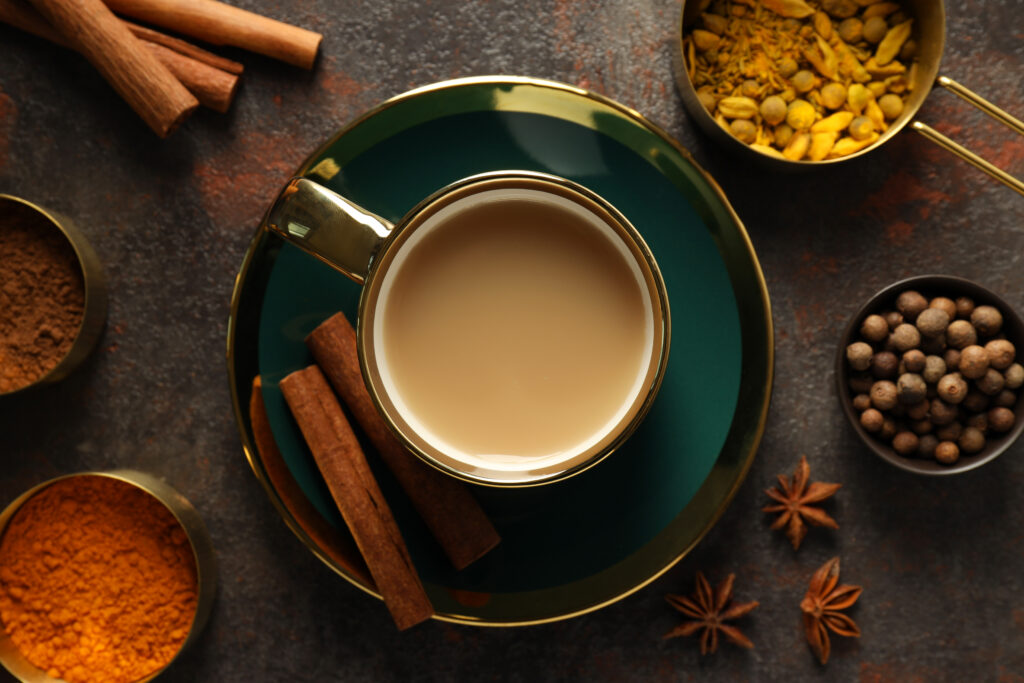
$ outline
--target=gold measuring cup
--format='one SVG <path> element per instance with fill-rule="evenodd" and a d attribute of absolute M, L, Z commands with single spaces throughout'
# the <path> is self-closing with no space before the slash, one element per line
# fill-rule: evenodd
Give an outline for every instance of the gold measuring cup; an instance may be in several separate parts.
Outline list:
<path fill-rule="evenodd" d="M 918 44 L 916 80 L 905 102 L 903 111 L 874 143 L 857 152 L 845 156 L 818 161 L 795 161 L 768 156 L 752 149 L 723 129 L 700 102 L 684 61 L 683 39 L 684 31 L 700 18 L 700 14 L 710 4 L 710 0 L 684 0 L 678 32 L 675 71 L 677 84 L 683 101 L 690 115 L 708 136 L 742 155 L 747 155 L 772 170 L 790 171 L 843 162 L 873 151 L 885 143 L 907 126 L 1024 196 L 1024 183 L 923 122 L 914 119 L 935 84 L 945 88 L 1020 134 L 1024 135 L 1024 123 L 949 77 L 938 75 L 945 42 L 945 10 L 943 0 L 902 0 L 903 7 L 914 19 L 912 38 Z"/>

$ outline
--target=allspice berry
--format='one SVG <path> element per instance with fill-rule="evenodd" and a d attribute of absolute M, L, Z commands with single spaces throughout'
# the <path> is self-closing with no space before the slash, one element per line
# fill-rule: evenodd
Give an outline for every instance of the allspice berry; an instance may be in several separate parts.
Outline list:
<path fill-rule="evenodd" d="M 858 341 L 847 346 L 846 353 L 848 362 L 851 368 L 858 371 L 866 370 L 870 367 L 873 354 L 871 346 L 865 342 Z"/>
<path fill-rule="evenodd" d="M 984 435 L 981 430 L 974 427 L 967 427 L 962 432 L 957 442 L 961 451 L 966 454 L 972 454 L 980 452 L 985 446 L 986 440 Z"/>
<path fill-rule="evenodd" d="M 1012 342 L 1004 339 L 994 339 L 985 344 L 984 348 L 988 356 L 990 366 L 999 370 L 1004 370 L 1010 367 L 1013 363 L 1015 359 L 1015 347 Z"/>
<path fill-rule="evenodd" d="M 976 389 L 971 389 L 961 404 L 964 409 L 973 413 L 978 413 L 987 410 L 990 400 L 989 396 L 982 392 Z"/>
<path fill-rule="evenodd" d="M 899 360 L 897 356 L 890 351 L 881 351 L 872 355 L 870 366 L 872 375 L 878 379 L 889 379 L 895 377 L 898 371 Z"/>
<path fill-rule="evenodd" d="M 922 376 L 927 383 L 932 384 L 937 383 L 942 376 L 946 374 L 946 363 L 942 358 L 936 355 L 930 355 L 925 357 L 925 366 L 922 372 Z"/>
<path fill-rule="evenodd" d="M 1003 375 L 997 370 L 989 368 L 984 375 L 975 382 L 978 389 L 989 396 L 994 396 L 998 394 L 1003 390 L 1005 383 Z"/>
<path fill-rule="evenodd" d="M 923 400 L 918 403 L 908 406 L 906 412 L 907 417 L 913 420 L 922 420 L 928 417 L 930 410 L 930 402 L 927 400 Z"/>
<path fill-rule="evenodd" d="M 937 438 L 932 434 L 926 434 L 919 437 L 918 456 L 929 459 L 933 458 L 937 446 L 939 442 Z"/>
<path fill-rule="evenodd" d="M 955 420 L 958 414 L 957 406 L 949 404 L 938 398 L 932 400 L 929 413 L 929 419 L 936 425 L 945 425 L 950 423 Z"/>
<path fill-rule="evenodd" d="M 920 373 L 925 369 L 926 359 L 925 353 L 918 349 L 911 349 L 903 354 L 902 361 L 905 371 L 913 373 Z"/>
<path fill-rule="evenodd" d="M 947 315 L 950 321 L 956 318 L 957 314 L 957 308 L 955 303 L 951 298 L 939 296 L 932 299 L 929 303 L 929 308 L 936 308 L 944 311 Z"/>
<path fill-rule="evenodd" d="M 995 307 L 987 305 L 975 306 L 970 318 L 971 322 L 979 334 L 986 337 L 990 337 L 998 333 L 1002 326 L 1003 321 L 1002 314 Z"/>
<path fill-rule="evenodd" d="M 938 308 L 932 308 L 930 307 L 921 312 L 916 319 L 915 324 L 920 333 L 927 337 L 935 337 L 944 332 L 952 319 L 945 310 Z"/>
<path fill-rule="evenodd" d="M 860 333 L 863 338 L 870 342 L 880 342 L 886 339 L 890 331 L 889 325 L 881 315 L 874 314 L 866 317 L 860 328 Z"/>
<path fill-rule="evenodd" d="M 949 441 L 941 441 L 936 447 L 934 455 L 936 460 L 943 464 L 950 465 L 955 463 L 959 457 L 959 449 L 956 443 Z"/>
<path fill-rule="evenodd" d="M 912 405 L 917 404 L 925 399 L 927 388 L 925 381 L 919 374 L 907 372 L 901 375 L 897 381 L 897 397 L 899 402 L 906 405 Z"/>
<path fill-rule="evenodd" d="M 1016 405 L 1017 397 L 1013 391 L 1005 389 L 996 394 L 992 401 L 993 405 L 1001 407 L 1012 408 Z"/>
<path fill-rule="evenodd" d="M 897 297 L 896 304 L 896 308 L 903 316 L 905 320 L 914 321 L 918 315 L 928 307 L 928 300 L 918 292 L 913 290 L 908 290 L 903 292 Z"/>
<path fill-rule="evenodd" d="M 904 322 L 903 315 L 897 311 L 889 311 L 882 314 L 883 317 L 889 326 L 890 331 L 895 329 L 896 327 Z"/>
<path fill-rule="evenodd" d="M 955 302 L 956 306 L 956 316 L 965 319 L 969 319 L 975 307 L 974 300 L 967 296 L 957 298 Z"/>
<path fill-rule="evenodd" d="M 958 370 L 966 379 L 977 379 L 983 376 L 989 368 L 989 358 L 987 353 L 983 347 L 976 345 L 969 345 L 962 350 Z"/>
<path fill-rule="evenodd" d="M 947 368 L 947 372 L 953 372 L 957 370 L 959 365 L 961 354 L 958 349 L 950 348 L 943 352 L 942 356 Z"/>
<path fill-rule="evenodd" d="M 1024 385 L 1024 366 L 1018 363 L 1014 363 L 1005 370 L 1004 375 L 1006 388 L 1014 390 Z"/>
<path fill-rule="evenodd" d="M 871 407 L 870 396 L 866 393 L 861 393 L 854 396 L 851 402 L 854 409 L 858 411 L 858 412 L 866 410 Z"/>
<path fill-rule="evenodd" d="M 962 349 L 967 346 L 977 343 L 977 333 L 974 326 L 969 322 L 965 320 L 955 320 L 949 324 L 946 330 L 947 344 L 956 349 Z"/>
<path fill-rule="evenodd" d="M 953 421 L 936 429 L 935 434 L 940 441 L 956 441 L 962 433 L 963 427 L 959 422 Z"/>
<path fill-rule="evenodd" d="M 937 390 L 939 398 L 950 404 L 959 404 L 966 396 L 968 389 L 967 384 L 959 373 L 951 373 L 942 377 L 937 384 Z"/>
<path fill-rule="evenodd" d="M 994 431 L 999 432 L 1007 432 L 1012 428 L 1015 421 L 1015 416 L 1012 410 L 1004 407 L 997 407 L 990 410 L 988 414 L 989 427 Z"/>
<path fill-rule="evenodd" d="M 921 338 L 920 332 L 915 326 L 908 323 L 903 323 L 893 330 L 890 340 L 894 347 L 898 350 L 902 352 L 915 348 L 920 344 Z"/>
<path fill-rule="evenodd" d="M 908 456 L 917 451 L 919 444 L 919 439 L 917 435 L 910 431 L 901 431 L 894 436 L 892 442 L 893 449 L 900 455 Z"/>
<path fill-rule="evenodd" d="M 871 402 L 876 409 L 883 411 L 892 410 L 897 404 L 897 387 L 893 382 L 886 380 L 881 380 L 874 383 L 871 388 L 870 393 Z"/>
<path fill-rule="evenodd" d="M 988 429 L 988 422 L 987 413 L 982 412 L 973 414 L 968 417 L 965 423 L 966 426 L 975 428 L 985 433 Z"/>
<path fill-rule="evenodd" d="M 892 439 L 897 432 L 895 420 L 891 418 L 884 418 L 882 426 L 877 435 L 884 441 L 887 441 Z"/>
<path fill-rule="evenodd" d="M 873 408 L 869 408 L 861 413 L 860 418 L 860 424 L 867 432 L 876 433 L 882 429 L 884 418 L 882 414 L 879 410 Z"/>

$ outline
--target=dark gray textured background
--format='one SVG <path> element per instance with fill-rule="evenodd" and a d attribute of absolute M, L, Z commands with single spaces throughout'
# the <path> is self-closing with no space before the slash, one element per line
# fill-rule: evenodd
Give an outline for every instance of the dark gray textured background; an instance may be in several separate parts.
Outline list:
<path fill-rule="evenodd" d="M 212 532 L 221 564 L 220 594 L 203 639 L 167 672 L 167 681 L 479 680 L 793 680 L 1024 680 L 1024 443 L 980 470 L 953 478 L 925 479 L 901 472 L 873 457 L 843 421 L 832 383 L 832 358 L 841 329 L 862 301 L 893 279 L 935 271 L 976 279 L 1024 311 L 1024 199 L 908 131 L 861 160 L 812 175 L 766 176 L 710 145 L 685 116 L 671 76 L 678 0 L 475 0 L 304 2 L 241 0 L 238 4 L 324 33 L 317 69 L 307 72 L 239 51 L 216 49 L 247 64 L 241 91 L 227 116 L 201 110 L 167 141 L 157 139 L 82 58 L 0 26 L 0 188 L 66 214 L 87 234 L 106 267 L 112 288 L 108 326 L 96 355 L 62 385 L 0 405 L 0 504 L 47 477 L 82 470 L 128 466 L 160 474 L 196 504 Z M 394 94 L 439 80 L 484 74 L 515 74 L 559 80 L 597 91 L 634 108 L 678 138 L 719 181 L 751 234 L 771 292 L 777 343 L 776 380 L 767 431 L 749 476 L 720 522 L 691 554 L 653 584 L 617 604 L 571 621 L 519 629 L 479 629 L 432 622 L 399 635 L 382 605 L 349 585 L 317 561 L 284 526 L 245 463 L 231 415 L 223 354 L 232 278 L 267 203 L 305 156 L 342 124 Z M 945 71 L 1019 116 L 1024 115 L 1024 0 L 969 0 L 949 3 Z M 692 639 L 660 640 L 680 620 L 661 598 L 667 592 L 690 592 L 697 569 L 715 580 L 735 571 L 737 598 L 762 603 L 740 626 L 757 646 L 749 652 L 724 644 L 716 655 L 701 658 Z M 835 553 L 843 557 L 842 581 L 861 584 L 865 594 L 851 612 L 864 633 L 860 641 L 836 639 L 828 667 L 819 667 L 802 638 L 798 606 L 811 571 Z M 837 532 L 814 529 L 796 554 L 760 511 L 777 472 L 790 473 L 803 453 L 811 460 L 813 478 L 845 485 L 828 508 L 841 525 Z M 919 115 L 1019 177 L 1024 177 L 1024 142 L 945 92 L 935 92 Z M 679 330 L 686 324 L 686 302 L 672 302 Z"/>

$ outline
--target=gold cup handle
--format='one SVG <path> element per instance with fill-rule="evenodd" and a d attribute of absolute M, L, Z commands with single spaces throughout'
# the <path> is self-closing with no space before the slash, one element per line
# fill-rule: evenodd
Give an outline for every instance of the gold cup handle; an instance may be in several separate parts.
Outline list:
<path fill-rule="evenodd" d="M 949 151 L 1024 196 L 1024 183 L 926 124 L 915 120 L 910 126 L 928 139 Z M 939 76 L 937 83 L 1018 133 L 1024 136 L 1024 123 L 952 79 L 944 76 Z"/>
<path fill-rule="evenodd" d="M 267 229 L 338 270 L 361 285 L 368 272 L 370 264 L 384 240 L 394 227 L 392 223 L 364 209 L 317 183 L 301 177 L 292 179 L 279 195 L 269 211 L 265 222 Z"/>

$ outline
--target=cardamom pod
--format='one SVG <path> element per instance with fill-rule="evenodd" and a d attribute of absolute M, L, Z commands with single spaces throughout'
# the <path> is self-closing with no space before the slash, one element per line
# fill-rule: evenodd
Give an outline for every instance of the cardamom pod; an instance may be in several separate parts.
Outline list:
<path fill-rule="evenodd" d="M 883 66 L 890 63 L 899 53 L 904 43 L 910 36 L 913 20 L 910 19 L 889 29 L 879 44 L 875 56 L 875 60 L 878 65 Z"/>
<path fill-rule="evenodd" d="M 768 145 L 758 144 L 751 144 L 750 148 L 763 154 L 780 159 L 785 159 L 782 153 Z"/>
<path fill-rule="evenodd" d="M 885 17 L 900 9 L 899 4 L 892 2 L 876 2 L 865 9 L 862 15 L 862 19 L 866 20 L 874 16 Z"/>
<path fill-rule="evenodd" d="M 800 19 L 805 18 L 814 14 L 815 10 L 808 5 L 804 0 L 762 0 L 763 6 L 772 11 L 784 17 Z"/>
<path fill-rule="evenodd" d="M 721 99 L 718 103 L 718 110 L 724 117 L 732 119 L 751 119 L 758 113 L 759 107 L 757 102 L 751 98 L 740 96 L 733 96 Z"/>
<path fill-rule="evenodd" d="M 811 161 L 820 161 L 824 159 L 832 149 L 838 136 L 837 132 L 828 131 L 830 132 L 822 132 L 812 133 L 810 146 L 808 151 L 807 156 Z"/>
<path fill-rule="evenodd" d="M 812 125 L 810 130 L 813 134 L 829 132 L 833 133 L 837 133 L 846 129 L 854 118 L 854 113 L 846 111 L 840 111 L 818 121 Z"/>
<path fill-rule="evenodd" d="M 692 33 L 692 37 L 697 50 L 704 52 L 718 47 L 720 40 L 719 36 L 709 31 L 701 29 L 695 29 Z"/>
<path fill-rule="evenodd" d="M 823 12 L 819 11 L 813 15 L 813 23 L 816 31 L 823 39 L 828 40 L 832 34 L 832 23 L 828 15 Z"/>
<path fill-rule="evenodd" d="M 883 65 L 878 62 L 877 58 L 873 57 L 864 64 L 865 69 L 871 76 L 884 78 L 906 72 L 906 66 L 900 62 L 896 61 L 891 61 L 887 64 Z"/>
<path fill-rule="evenodd" d="M 862 140 L 856 140 L 851 137 L 843 137 L 836 142 L 828 155 L 829 158 L 836 158 L 849 155 L 867 147 L 877 141 L 880 136 L 878 133 L 872 133 L 870 136 Z"/>
<path fill-rule="evenodd" d="M 806 154 L 811 142 L 811 135 L 807 133 L 796 133 L 790 139 L 782 153 L 785 158 L 790 160 L 797 161 L 801 160 Z"/>

